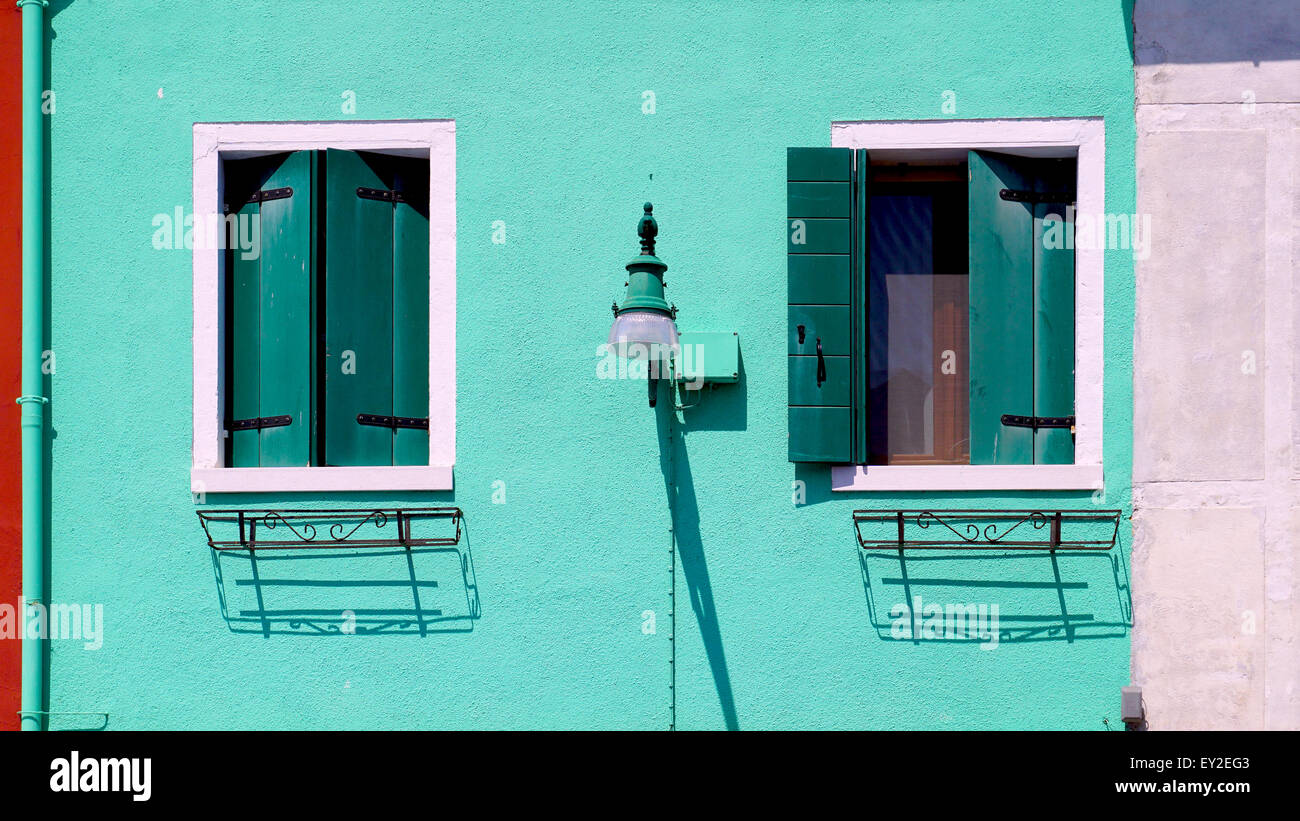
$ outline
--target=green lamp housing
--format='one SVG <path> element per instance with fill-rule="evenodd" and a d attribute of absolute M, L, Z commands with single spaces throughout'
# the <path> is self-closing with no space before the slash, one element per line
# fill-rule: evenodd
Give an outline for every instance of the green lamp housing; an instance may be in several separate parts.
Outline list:
<path fill-rule="evenodd" d="M 615 317 L 607 342 L 618 356 L 626 357 L 634 350 L 637 357 L 658 361 L 669 361 L 680 349 L 679 335 L 675 324 L 676 308 L 665 301 L 663 275 L 668 268 L 655 254 L 655 238 L 658 232 L 657 223 L 652 214 L 652 203 L 644 204 L 644 214 L 638 224 L 641 253 L 626 265 L 628 273 L 627 290 L 624 302 L 613 306 Z M 633 345 L 643 346 L 639 349 L 633 349 Z"/>

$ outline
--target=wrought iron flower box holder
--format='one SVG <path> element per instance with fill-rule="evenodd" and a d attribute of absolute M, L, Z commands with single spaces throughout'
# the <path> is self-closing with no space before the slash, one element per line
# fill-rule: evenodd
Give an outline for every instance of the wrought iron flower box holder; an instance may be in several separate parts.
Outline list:
<path fill-rule="evenodd" d="M 1122 510 L 1080 510 L 1058 511 L 1023 510 L 910 510 L 885 511 L 855 510 L 853 516 L 857 540 L 864 550 L 1008 550 L 1103 551 L 1112 549 L 1116 540 Z M 1066 531 L 1082 531 L 1081 538 L 1066 538 L 1075 533 Z M 1026 538 L 1036 534 L 1041 538 Z"/>
<path fill-rule="evenodd" d="M 296 549 L 453 546 L 459 544 L 462 532 L 463 511 L 454 507 L 435 508 L 335 510 L 214 510 L 196 511 L 212 550 L 275 550 Z M 446 519 L 455 532 L 451 535 L 421 536 L 412 533 L 412 523 Z M 390 522 L 395 526 L 387 531 Z"/>

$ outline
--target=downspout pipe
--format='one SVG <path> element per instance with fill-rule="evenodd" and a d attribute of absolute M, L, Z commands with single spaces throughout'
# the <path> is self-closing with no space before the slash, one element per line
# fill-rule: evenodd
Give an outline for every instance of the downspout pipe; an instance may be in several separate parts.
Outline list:
<path fill-rule="evenodd" d="M 45 491 L 44 456 L 45 404 L 42 360 L 43 356 L 46 204 L 44 185 L 45 152 L 43 98 L 45 67 L 45 11 L 48 0 L 17 0 L 22 19 L 23 68 L 22 87 L 23 156 L 22 161 L 22 394 L 17 400 L 20 406 L 22 489 L 22 596 L 25 603 L 22 641 L 21 730 L 42 730 L 46 724 L 46 634 L 36 626 L 47 627 L 44 507 Z"/>

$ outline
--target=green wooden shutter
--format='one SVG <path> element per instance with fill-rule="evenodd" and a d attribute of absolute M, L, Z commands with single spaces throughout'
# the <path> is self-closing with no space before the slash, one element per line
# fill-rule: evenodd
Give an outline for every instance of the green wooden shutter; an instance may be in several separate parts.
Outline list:
<path fill-rule="evenodd" d="M 424 419 L 429 416 L 429 216 L 428 212 L 429 165 L 427 161 L 393 158 L 395 188 L 402 194 L 394 209 L 394 267 L 393 271 L 394 339 L 394 380 L 393 413 L 398 416 Z M 398 428 L 393 437 L 393 465 L 428 465 L 430 431 L 410 428 Z"/>
<path fill-rule="evenodd" d="M 228 408 L 226 425 L 229 451 L 227 464 L 234 467 L 257 467 L 260 463 L 260 430 L 233 430 L 231 421 L 261 416 L 260 391 L 260 329 L 261 295 L 260 262 L 256 259 L 245 259 L 243 254 L 228 250 L 226 255 L 229 273 L 226 395 Z M 258 219 L 259 210 L 257 202 L 242 204 L 232 203 L 229 210 L 242 223 Z M 238 245 L 238 238 L 226 247 L 233 249 Z"/>
<path fill-rule="evenodd" d="M 854 189 L 855 193 L 853 217 L 854 240 L 851 264 L 852 292 L 851 299 L 853 436 L 852 451 L 853 463 L 862 464 L 869 462 L 870 448 L 870 287 L 869 283 L 870 237 L 869 227 L 871 187 L 870 158 L 867 149 L 857 149 L 854 153 Z"/>
<path fill-rule="evenodd" d="M 312 413 L 314 362 L 312 307 L 314 284 L 311 195 L 314 152 L 302 151 L 292 153 L 264 183 L 264 189 L 291 188 L 293 195 L 260 203 L 261 263 L 261 373 L 260 398 L 263 416 L 282 414 L 291 416 L 291 425 L 266 428 L 261 431 L 260 466 L 305 466 L 312 463 Z"/>
<path fill-rule="evenodd" d="M 970 439 L 972 464 L 1072 463 L 1073 443 L 1070 429 L 1040 429 L 1003 425 L 1002 416 L 1068 416 L 1074 413 L 1074 273 L 1072 249 L 1044 249 L 1044 218 L 1048 213 L 1065 214 L 1064 205 L 1003 199 L 1001 191 L 1062 192 L 1062 199 L 1073 199 L 1072 175 L 1058 163 L 971 150 L 968 154 L 969 172 L 970 353 Z"/>
<path fill-rule="evenodd" d="M 229 464 L 236 467 L 303 466 L 313 463 L 314 373 L 313 325 L 314 269 L 312 208 L 314 167 L 314 152 L 302 151 L 228 163 L 226 169 L 227 208 L 237 219 L 227 230 L 227 265 L 229 273 L 227 372 Z M 288 415 L 290 425 L 232 430 L 233 421 Z M 241 247 L 242 240 L 258 239 L 251 249 Z M 258 193 L 279 190 L 275 198 L 264 198 Z M 252 234 L 250 221 L 257 221 L 256 234 Z"/>
<path fill-rule="evenodd" d="M 856 317 L 866 287 L 861 262 L 864 250 L 865 203 L 856 173 L 854 151 L 844 148 L 791 148 L 787 149 L 788 387 L 789 461 L 797 462 L 853 463 L 856 453 L 866 454 L 855 445 L 865 438 L 865 428 L 858 417 L 866 411 L 860 396 L 866 376 L 863 366 L 862 330 L 866 316 Z"/>
<path fill-rule="evenodd" d="M 358 424 L 358 415 L 393 416 L 393 203 L 360 195 L 358 189 L 392 191 L 375 170 L 357 152 L 329 149 L 325 157 L 325 374 L 324 455 L 327 464 L 341 466 L 392 465 L 393 432 L 390 428 Z"/>
<path fill-rule="evenodd" d="M 359 424 L 358 415 L 427 419 L 429 412 L 429 266 L 428 161 L 331 149 L 326 152 L 325 247 L 325 458 L 330 465 L 428 465 L 430 432 L 424 429 Z"/>
<path fill-rule="evenodd" d="M 1073 236 L 1073 210 L 1065 207 L 1075 199 L 1075 163 L 1059 160 L 1039 161 L 1034 190 L 1061 194 L 1061 200 L 1034 204 L 1034 336 L 1035 342 L 1034 415 L 1042 417 L 1062 417 L 1075 415 L 1074 375 L 1075 357 L 1075 264 L 1073 248 L 1060 241 L 1065 236 Z M 1034 435 L 1034 462 L 1042 464 L 1072 464 L 1074 460 L 1074 436 L 1069 428 L 1041 428 Z M 1056 236 L 1049 236 L 1055 224 Z"/>

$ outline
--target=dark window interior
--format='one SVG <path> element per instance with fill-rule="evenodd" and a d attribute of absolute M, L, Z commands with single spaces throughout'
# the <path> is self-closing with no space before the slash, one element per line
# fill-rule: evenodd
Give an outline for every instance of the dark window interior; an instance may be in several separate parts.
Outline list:
<path fill-rule="evenodd" d="M 889 165 L 874 167 L 870 208 L 869 271 L 870 450 L 873 464 L 968 464 L 968 306 L 967 171 L 965 163 L 942 166 Z"/>

